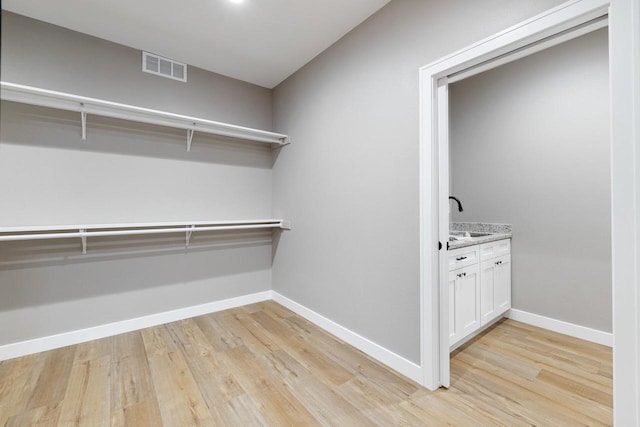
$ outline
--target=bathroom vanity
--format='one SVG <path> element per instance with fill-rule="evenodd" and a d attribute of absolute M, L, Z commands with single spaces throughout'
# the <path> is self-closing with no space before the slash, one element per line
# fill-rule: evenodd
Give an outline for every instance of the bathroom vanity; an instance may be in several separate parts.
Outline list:
<path fill-rule="evenodd" d="M 503 316 L 511 307 L 511 229 L 500 232 L 472 231 L 464 234 L 459 238 L 449 242 L 449 249 L 447 253 L 449 272 L 449 322 L 450 328 L 449 343 L 452 350 Z"/>

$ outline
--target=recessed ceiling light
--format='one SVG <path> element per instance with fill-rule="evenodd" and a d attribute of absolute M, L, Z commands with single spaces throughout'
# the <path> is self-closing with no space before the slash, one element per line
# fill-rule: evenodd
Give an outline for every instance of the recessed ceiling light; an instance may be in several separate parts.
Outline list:
<path fill-rule="evenodd" d="M 235 4 L 239 4 L 244 2 L 244 0 L 229 0 L 230 2 Z"/>

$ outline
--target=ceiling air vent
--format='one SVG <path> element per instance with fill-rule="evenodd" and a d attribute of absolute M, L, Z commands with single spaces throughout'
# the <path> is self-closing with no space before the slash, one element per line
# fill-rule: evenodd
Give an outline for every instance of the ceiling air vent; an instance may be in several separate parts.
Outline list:
<path fill-rule="evenodd" d="M 187 80 L 187 64 L 182 63 L 147 52 L 142 52 L 142 70 L 145 72 L 186 82 Z"/>

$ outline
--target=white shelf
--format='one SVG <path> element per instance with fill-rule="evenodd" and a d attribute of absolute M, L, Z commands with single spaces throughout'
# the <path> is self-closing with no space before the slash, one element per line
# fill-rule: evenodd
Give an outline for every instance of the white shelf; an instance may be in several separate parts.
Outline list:
<path fill-rule="evenodd" d="M 86 139 L 86 116 L 90 114 L 151 124 L 186 130 L 186 137 L 187 151 L 190 151 L 192 139 L 195 132 L 200 132 L 251 141 L 273 144 L 271 146 L 283 146 L 288 144 L 288 136 L 276 133 L 198 118 L 97 99 L 22 85 L 0 81 L 0 99 L 15 102 L 79 112 L 82 129 L 82 140 Z"/>
<path fill-rule="evenodd" d="M 82 243 L 82 252 L 86 254 L 88 237 L 159 234 L 176 233 L 185 233 L 185 245 L 189 245 L 192 233 L 202 231 L 248 230 L 255 229 L 289 230 L 290 223 L 280 219 L 262 219 L 258 220 L 214 221 L 147 223 L 103 224 L 81 225 L 30 226 L 8 227 L 0 227 L 0 241 L 15 241 L 69 238 L 80 238 Z"/>

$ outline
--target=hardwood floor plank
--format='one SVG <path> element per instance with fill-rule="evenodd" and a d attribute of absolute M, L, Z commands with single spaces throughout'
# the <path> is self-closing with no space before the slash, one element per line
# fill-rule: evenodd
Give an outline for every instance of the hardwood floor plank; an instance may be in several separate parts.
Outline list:
<path fill-rule="evenodd" d="M 489 403 L 477 398 L 475 395 L 463 393 L 456 389 L 452 389 L 445 393 L 441 393 L 439 397 L 453 407 L 457 407 L 461 411 L 473 418 L 486 420 L 490 425 L 497 426 L 513 427 L 522 426 L 521 427 L 533 425 L 519 414 L 513 412 L 505 411 L 505 408 L 496 404 L 495 400 Z"/>
<path fill-rule="evenodd" d="M 456 364 L 469 364 L 468 368 L 463 375 L 466 379 L 484 387 L 484 393 L 498 394 L 516 401 L 519 405 L 539 414 L 543 422 L 549 423 L 553 420 L 557 420 L 564 425 L 572 425 L 579 422 L 585 425 L 600 425 L 610 418 L 608 414 L 601 414 L 600 408 L 595 408 L 596 402 L 589 402 L 543 384 L 518 377 L 496 365 L 491 365 L 467 356 L 462 352 L 457 357 Z"/>
<path fill-rule="evenodd" d="M 365 376 L 389 393 L 402 398 L 406 398 L 421 388 L 418 384 L 396 374 L 358 350 L 346 344 L 341 340 L 329 334 L 307 321 L 295 315 L 283 321 L 295 330 L 304 332 L 299 335 L 311 343 L 317 351 L 319 351 L 355 375 L 359 374 Z"/>
<path fill-rule="evenodd" d="M 317 377 L 323 379 L 334 385 L 338 385 L 347 381 L 352 377 L 352 373 L 321 352 L 316 351 L 308 342 L 297 334 L 291 333 L 286 327 L 263 312 L 255 312 L 251 316 L 263 329 L 265 333 L 270 334 L 273 341 L 281 348 L 286 350 L 300 360 L 304 360 L 307 367 L 311 373 L 317 372 L 322 374 Z"/>
<path fill-rule="evenodd" d="M 40 353 L 38 354 L 4 361 L 0 363 L 0 426 L 4 426 L 9 418 L 23 414 L 27 407 L 30 398 L 33 394 L 49 353 Z M 13 419 L 14 424 L 19 420 Z"/>
<path fill-rule="evenodd" d="M 400 406 L 422 420 L 426 426 L 436 425 L 441 426 L 447 425 L 454 426 L 489 426 L 488 421 L 484 419 L 477 414 L 472 417 L 463 412 L 459 408 L 448 405 L 438 395 L 446 391 L 439 390 L 434 393 L 423 391 L 416 392 L 412 398 L 401 403 Z"/>
<path fill-rule="evenodd" d="M 194 319 L 193 320 L 205 335 L 210 343 L 216 351 L 225 351 L 244 344 L 242 338 L 233 333 L 233 331 L 223 326 L 218 317 L 210 316 L 201 316 Z"/>
<path fill-rule="evenodd" d="M 163 423 L 167 426 L 196 426 L 213 425 L 213 420 L 206 404 L 181 352 L 176 346 L 167 330 L 166 326 L 158 326 L 141 331 L 148 356 L 150 369 L 157 398 L 159 402 L 161 416 Z"/>
<path fill-rule="evenodd" d="M 276 350 L 278 347 L 271 339 L 271 337 L 264 333 L 259 329 L 252 327 L 248 330 L 247 325 L 252 326 L 256 326 L 254 320 L 250 318 L 248 313 L 240 312 L 224 313 L 216 317 L 219 321 L 220 325 L 227 329 L 232 333 L 240 338 L 242 345 L 261 353 L 264 353 Z"/>
<path fill-rule="evenodd" d="M 269 425 L 316 425 L 317 423 L 307 408 L 300 403 L 298 395 L 294 395 L 283 383 L 282 379 L 269 368 L 269 364 L 265 359 L 254 353 L 246 347 L 238 347 L 222 354 L 226 363 L 238 379 L 243 388 L 260 409 L 261 417 L 266 420 Z"/>
<path fill-rule="evenodd" d="M 268 301 L 25 357 L 0 362 L 0 427 L 73 425 L 156 426 L 344 426 L 535 426 L 612 425 L 612 364 L 611 349 L 510 320 L 501 321 L 451 354 L 451 388 L 432 392 L 399 375 L 275 302 Z"/>
<path fill-rule="evenodd" d="M 35 388 L 28 405 L 28 409 L 38 408 L 53 403 L 59 402 L 64 399 L 71 372 L 76 351 L 76 346 L 72 346 L 50 351 L 45 353 L 45 361 L 37 381 Z"/>
<path fill-rule="evenodd" d="M 184 356 L 215 423 L 221 425 L 231 425 L 230 423 L 239 422 L 241 418 L 231 403 L 234 399 L 246 393 L 230 370 L 217 354 L 203 332 L 192 319 L 166 325 L 175 341 L 181 346 Z"/>
<path fill-rule="evenodd" d="M 375 384 L 371 382 L 364 376 L 359 375 L 351 380 L 342 384 L 336 388 L 337 393 L 345 400 L 360 411 L 377 425 L 400 426 L 413 426 L 420 425 L 424 422 L 414 415 L 409 412 L 400 409 L 399 404 L 402 400 L 393 395 L 389 395 Z"/>
<path fill-rule="evenodd" d="M 96 359 L 86 360 L 82 357 L 73 366 L 71 370 L 66 394 L 60 410 L 60 425 L 105 426 L 110 425 L 110 385 L 109 376 L 111 363 L 110 356 L 106 355 Z"/>
<path fill-rule="evenodd" d="M 222 426 L 244 426 L 248 427 L 255 426 L 270 426 L 262 415 L 259 406 L 248 395 L 244 394 L 234 398 L 229 401 L 231 411 L 228 413 L 232 415 L 228 419 Z"/>
<path fill-rule="evenodd" d="M 163 426 L 158 403 L 155 398 L 151 400 L 143 401 L 118 409 L 113 409 L 111 413 L 111 426 L 116 427 Z"/>
<path fill-rule="evenodd" d="M 125 413 L 127 408 L 146 402 L 144 407 L 155 401 L 155 391 L 151 380 L 152 378 L 145 350 L 141 332 L 137 331 L 112 337 L 111 344 L 112 353 L 111 368 L 111 410 Z M 159 410 L 157 402 L 154 407 Z"/>
<path fill-rule="evenodd" d="M 606 406 L 613 406 L 613 397 L 610 393 L 604 392 L 596 388 L 586 384 L 582 381 L 577 381 L 559 373 L 553 373 L 548 370 L 544 369 L 538 374 L 537 379 L 544 383 L 554 387 L 583 397 L 589 400 L 589 401 L 598 402 Z"/>
<path fill-rule="evenodd" d="M 59 425 L 59 421 L 61 409 L 61 402 L 56 402 L 45 406 L 29 410 L 20 416 L 16 416 L 9 419 L 6 424 L 2 424 L 6 427 L 26 426 L 39 427 L 54 427 Z"/>
<path fill-rule="evenodd" d="M 543 351 L 548 355 L 554 359 L 572 362 L 575 366 L 580 366 L 585 369 L 605 363 L 613 364 L 610 359 L 611 349 L 605 346 L 593 343 L 585 346 L 585 341 L 572 337 L 510 320 L 504 320 L 502 328 L 492 331 L 494 334 L 509 337 L 509 342 L 517 341 L 522 344 L 526 344 L 524 348 L 531 348 L 535 349 L 534 353 L 539 353 Z M 512 334 L 506 333 L 513 330 L 518 331 L 524 331 L 524 335 Z"/>
<path fill-rule="evenodd" d="M 600 385 L 609 390 L 612 390 L 612 378 L 606 375 L 602 375 L 599 371 L 603 368 L 596 370 L 586 370 L 569 362 L 556 359 L 544 353 L 537 352 L 533 352 L 529 349 L 521 346 L 518 342 L 511 343 L 505 340 L 498 338 L 488 336 L 475 345 L 482 348 L 491 349 L 498 353 L 517 359 L 527 364 L 534 365 L 541 369 L 545 369 L 562 372 L 566 374 L 581 378 Z M 606 363 L 602 365 L 606 371 Z"/>

